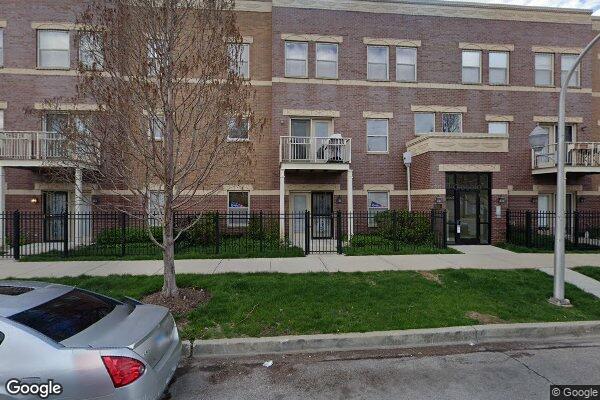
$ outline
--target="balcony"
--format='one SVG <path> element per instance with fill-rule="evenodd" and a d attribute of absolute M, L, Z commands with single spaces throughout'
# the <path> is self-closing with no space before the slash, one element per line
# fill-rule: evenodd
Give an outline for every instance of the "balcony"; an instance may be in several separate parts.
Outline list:
<path fill-rule="evenodd" d="M 351 161 L 351 139 L 334 134 L 328 137 L 306 137 L 284 136 L 280 137 L 280 161 L 282 169 L 327 170 L 347 170 Z"/>
<path fill-rule="evenodd" d="M 575 142 L 565 144 L 566 151 L 565 168 L 566 172 L 587 173 L 600 173 L 600 142 Z M 549 144 L 540 149 L 532 150 L 532 174 L 556 173 L 556 154 L 557 144 Z"/>
<path fill-rule="evenodd" d="M 54 132 L 32 131 L 0 131 L 0 165 L 4 166 L 25 167 L 42 167 L 65 166 L 65 160 L 71 161 L 74 165 L 78 159 L 76 154 L 67 148 L 66 138 L 62 135 Z"/>

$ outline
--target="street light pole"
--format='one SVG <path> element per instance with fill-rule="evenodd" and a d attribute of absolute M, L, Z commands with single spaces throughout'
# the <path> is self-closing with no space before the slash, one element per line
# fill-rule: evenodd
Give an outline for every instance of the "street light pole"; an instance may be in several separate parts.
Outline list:
<path fill-rule="evenodd" d="M 553 304 L 560 306 L 570 306 L 569 300 L 565 298 L 565 240 L 566 184 L 565 161 L 566 158 L 565 139 L 565 109 L 567 90 L 570 80 L 581 61 L 586 54 L 600 39 L 599 33 L 586 47 L 578 57 L 564 79 L 562 80 L 559 101 L 558 136 L 558 140 L 556 152 L 557 174 L 555 239 L 554 248 L 554 289 L 553 296 L 549 301 Z"/>

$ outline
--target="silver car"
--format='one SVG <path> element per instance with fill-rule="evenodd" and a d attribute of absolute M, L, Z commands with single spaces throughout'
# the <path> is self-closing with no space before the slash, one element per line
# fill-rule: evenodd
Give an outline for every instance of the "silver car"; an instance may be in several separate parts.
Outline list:
<path fill-rule="evenodd" d="M 81 400 L 93 399 L 112 400 L 157 400 L 163 396 L 174 374 L 181 356 L 181 343 L 173 317 L 167 308 L 143 304 L 133 300 L 119 301 L 84 290 L 64 285 L 26 281 L 0 281 L 0 399 L 46 398 L 52 400 L 66 399 Z"/>

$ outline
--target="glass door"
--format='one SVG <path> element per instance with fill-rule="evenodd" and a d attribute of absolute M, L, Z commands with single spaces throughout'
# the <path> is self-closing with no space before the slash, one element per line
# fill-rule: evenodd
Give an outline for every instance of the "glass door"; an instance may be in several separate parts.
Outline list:
<path fill-rule="evenodd" d="M 491 200 L 490 175 L 485 173 L 447 173 L 446 180 L 447 237 L 450 244 L 488 244 L 490 239 L 491 213 Z"/>
<path fill-rule="evenodd" d="M 309 209 L 310 193 L 292 193 L 292 208 L 293 216 L 291 220 L 291 231 L 300 234 L 305 232 L 305 212 Z"/>
<path fill-rule="evenodd" d="M 314 239 L 323 238 L 333 238 L 333 193 L 329 192 L 312 192 L 312 236 Z"/>
<path fill-rule="evenodd" d="M 311 123 L 310 119 L 291 119 L 291 128 L 290 155 L 292 160 L 297 160 L 308 161 L 310 152 L 310 137 Z"/>
<path fill-rule="evenodd" d="M 64 215 L 68 210 L 68 197 L 67 192 L 45 192 L 44 195 L 44 241 L 48 241 L 51 242 L 64 240 L 65 234 Z"/>

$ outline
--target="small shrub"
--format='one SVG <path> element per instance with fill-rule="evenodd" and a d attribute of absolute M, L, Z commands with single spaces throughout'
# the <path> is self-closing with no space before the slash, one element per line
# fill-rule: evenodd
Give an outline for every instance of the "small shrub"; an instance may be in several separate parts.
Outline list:
<path fill-rule="evenodd" d="M 191 245 L 214 245 L 216 242 L 216 228 L 215 213 L 205 213 L 183 236 L 185 241 Z"/>
<path fill-rule="evenodd" d="M 359 248 L 370 247 L 382 247 L 387 246 L 391 247 L 392 243 L 391 241 L 378 235 L 361 234 L 357 234 L 351 237 L 350 246 Z"/>
<path fill-rule="evenodd" d="M 416 213 L 412 213 L 406 210 L 400 211 L 387 211 L 376 214 L 375 219 L 377 226 L 377 234 L 383 238 L 403 244 L 431 244 L 434 240 L 434 235 L 431 229 L 431 224 L 428 216 Z M 394 212 L 396 220 L 394 222 Z"/>
<path fill-rule="evenodd" d="M 252 239 L 257 240 L 263 240 L 271 244 L 274 243 L 279 243 L 279 220 L 275 218 L 263 218 L 261 231 L 261 221 L 259 215 L 253 214 L 250 218 L 248 226 L 248 234 Z"/>
<path fill-rule="evenodd" d="M 96 239 L 96 244 L 107 245 L 111 245 L 120 244 L 122 240 L 122 232 L 121 228 L 114 228 L 112 229 L 107 229 L 99 233 Z M 125 229 L 125 239 L 126 243 L 150 243 L 152 242 L 148 232 L 147 228 L 137 228 L 129 227 Z M 162 239 L 162 227 L 152 227 L 151 230 L 154 237 L 160 242 Z"/>

